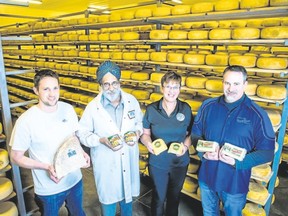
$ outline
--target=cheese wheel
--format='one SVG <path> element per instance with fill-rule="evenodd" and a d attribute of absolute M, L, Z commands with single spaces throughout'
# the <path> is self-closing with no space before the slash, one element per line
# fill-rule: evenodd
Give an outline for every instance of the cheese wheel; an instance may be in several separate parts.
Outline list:
<path fill-rule="evenodd" d="M 183 190 L 190 193 L 194 193 L 197 189 L 198 185 L 196 180 L 192 178 L 187 176 L 185 179 L 183 186 Z"/>
<path fill-rule="evenodd" d="M 219 26 L 219 22 L 217 21 L 207 21 L 209 22 L 205 22 L 204 25 L 205 28 L 218 28 Z"/>
<path fill-rule="evenodd" d="M 204 101 L 192 99 L 188 99 L 184 101 L 189 104 L 191 108 L 192 112 L 196 112 L 198 111 L 200 107 L 203 102 Z"/>
<path fill-rule="evenodd" d="M 121 13 L 112 13 L 110 16 L 110 21 L 120 21 L 121 19 Z"/>
<path fill-rule="evenodd" d="M 88 85 L 88 89 L 96 91 L 99 89 L 99 84 L 97 83 L 91 83 Z"/>
<path fill-rule="evenodd" d="M 18 216 L 18 210 L 16 206 L 13 202 L 8 201 L 0 203 L 0 215 L 3 216 Z"/>
<path fill-rule="evenodd" d="M 260 37 L 260 29 L 256 28 L 253 28 L 243 27 L 241 28 L 236 28 L 232 30 L 232 39 L 256 39 Z"/>
<path fill-rule="evenodd" d="M 88 86 L 90 82 L 86 81 L 82 81 L 80 84 L 80 86 L 84 88 L 88 88 Z"/>
<path fill-rule="evenodd" d="M 164 40 L 168 39 L 169 31 L 167 30 L 152 30 L 151 32 L 150 30 L 149 37 L 152 40 Z"/>
<path fill-rule="evenodd" d="M 286 69 L 288 65 L 288 60 L 287 58 L 269 57 L 259 57 L 257 61 L 257 67 L 267 69 Z"/>
<path fill-rule="evenodd" d="M 184 63 L 194 65 L 201 65 L 205 64 L 205 55 L 203 54 L 184 54 L 184 58 L 183 59 Z"/>
<path fill-rule="evenodd" d="M 242 65 L 242 66 L 247 68 L 251 67 L 255 67 L 257 58 L 255 57 L 257 56 L 243 55 L 234 55 L 229 57 L 229 65 Z"/>
<path fill-rule="evenodd" d="M 281 115 L 279 111 L 278 110 L 266 109 L 265 109 L 271 122 L 273 127 L 278 127 L 280 125 L 281 121 Z"/>
<path fill-rule="evenodd" d="M 251 96 L 256 95 L 256 91 L 257 91 L 258 84 L 253 82 L 248 82 L 248 83 L 245 89 L 245 94 L 249 96 Z"/>
<path fill-rule="evenodd" d="M 3 179 L 1 176 L 0 181 L 0 200 L 2 200 L 7 197 L 12 193 L 13 189 L 13 185 L 10 179 L 9 179 L 5 177 Z"/>
<path fill-rule="evenodd" d="M 262 29 L 261 32 L 261 38 L 266 39 L 283 39 L 288 38 L 288 26 L 278 26 L 276 27 L 267 27 Z"/>
<path fill-rule="evenodd" d="M 135 18 L 142 18 L 151 17 L 152 15 L 152 10 L 149 8 L 142 8 L 144 9 L 139 9 L 135 11 Z"/>
<path fill-rule="evenodd" d="M 121 14 L 121 19 L 124 20 L 131 20 L 135 18 L 135 11 L 126 11 L 122 13 Z"/>
<path fill-rule="evenodd" d="M 132 80 L 136 80 L 140 81 L 149 80 L 149 76 L 150 76 L 148 72 L 133 72 L 130 77 L 131 77 Z"/>
<path fill-rule="evenodd" d="M 284 86 L 276 85 L 260 85 L 257 89 L 257 95 L 262 98 L 270 99 L 275 100 L 281 100 L 286 98 L 287 96 L 286 88 Z"/>
<path fill-rule="evenodd" d="M 146 52 L 137 52 L 136 55 L 136 60 L 143 61 L 149 61 L 150 59 L 150 53 Z"/>
<path fill-rule="evenodd" d="M 121 70 L 121 79 L 128 79 L 128 81 L 131 77 L 131 74 L 135 72 L 131 70 Z"/>
<path fill-rule="evenodd" d="M 256 177 L 265 178 L 271 174 L 271 169 L 270 165 L 266 164 L 261 164 L 263 165 L 260 165 L 253 167 L 251 171 L 252 171 L 252 175 Z"/>
<path fill-rule="evenodd" d="M 219 92 L 219 93 L 221 92 L 222 94 L 223 90 L 223 84 L 221 79 L 210 79 L 206 81 L 205 86 L 206 90 L 210 91 L 211 92 Z"/>
<path fill-rule="evenodd" d="M 203 40 L 208 39 L 208 31 L 206 30 L 191 30 L 193 31 L 189 31 L 187 36 L 189 40 L 196 40 L 198 39 L 201 40 L 199 39 Z"/>
<path fill-rule="evenodd" d="M 134 52 L 123 52 L 122 56 L 124 60 L 135 60 L 136 58 L 136 53 Z"/>
<path fill-rule="evenodd" d="M 269 194 L 267 188 L 262 185 L 255 182 L 250 182 L 249 185 L 249 190 L 247 196 L 248 199 L 256 200 L 260 202 L 262 202 L 266 200 Z"/>
<path fill-rule="evenodd" d="M 155 92 L 153 93 L 151 93 L 150 98 L 151 103 L 152 102 L 159 101 L 163 96 L 163 94 Z"/>
<path fill-rule="evenodd" d="M 174 15 L 178 15 L 189 14 L 191 10 L 191 6 L 189 5 L 178 5 L 174 6 L 171 10 L 171 14 Z"/>
<path fill-rule="evenodd" d="M 110 57 L 111 53 L 109 52 L 100 52 L 99 54 L 99 58 L 102 59 L 110 59 Z"/>
<path fill-rule="evenodd" d="M 167 60 L 168 62 L 177 63 L 183 63 L 183 54 L 181 53 L 171 53 L 173 52 L 167 54 Z"/>
<path fill-rule="evenodd" d="M 131 94 L 137 98 L 135 99 L 141 100 L 145 100 L 149 99 L 150 95 L 150 92 L 145 90 L 137 89 L 135 90 L 133 90 Z"/>
<path fill-rule="evenodd" d="M 247 203 L 242 211 L 242 215 L 245 216 L 266 216 L 266 214 L 263 208 L 258 205 L 254 203 Z"/>
<path fill-rule="evenodd" d="M 144 160 L 141 158 L 139 160 L 139 170 L 145 170 L 147 166 L 148 162 Z"/>
<path fill-rule="evenodd" d="M 187 172 L 190 173 L 196 173 L 199 167 L 199 164 L 190 162 L 188 166 L 188 168 Z"/>
<path fill-rule="evenodd" d="M 148 154 L 149 152 L 147 148 L 144 144 L 140 143 L 138 143 L 139 150 L 139 154 L 142 155 Z"/>
<path fill-rule="evenodd" d="M 247 20 L 232 20 L 231 23 L 231 27 L 245 27 L 247 23 Z"/>
<path fill-rule="evenodd" d="M 158 7 L 152 10 L 152 15 L 155 17 L 167 16 L 171 15 L 171 8 L 169 7 L 165 7 L 161 6 L 163 7 Z"/>
<path fill-rule="evenodd" d="M 172 40 L 186 40 L 187 38 L 188 33 L 187 31 L 179 30 L 171 30 L 169 33 L 168 38 Z"/>
<path fill-rule="evenodd" d="M 209 33 L 209 39 L 216 39 L 216 40 L 220 39 L 224 40 L 225 39 L 231 39 L 231 30 L 229 29 L 222 29 L 218 28 L 216 29 L 212 29 Z"/>
<path fill-rule="evenodd" d="M 98 41 L 99 39 L 99 38 L 98 34 L 92 34 L 88 36 L 89 40 L 92 41 Z"/>
<path fill-rule="evenodd" d="M 240 7 L 241 9 L 245 9 L 256 8 L 265 7 L 269 6 L 269 0 L 252 0 L 254 1 L 248 0 L 241 0 L 240 3 Z"/>
<path fill-rule="evenodd" d="M 268 18 L 270 19 L 265 19 L 262 21 L 262 25 L 265 27 L 280 26 L 281 24 L 281 19 L 279 18 Z"/>
<path fill-rule="evenodd" d="M 111 55 L 111 59 L 117 60 L 121 60 L 122 58 L 122 52 L 112 52 Z"/>
<path fill-rule="evenodd" d="M 186 86 L 190 88 L 197 89 L 205 89 L 205 84 L 208 79 L 207 77 L 194 76 L 190 76 L 186 78 Z"/>
<path fill-rule="evenodd" d="M 151 61 L 164 62 L 166 62 L 167 58 L 167 53 L 165 52 L 151 52 L 150 57 Z"/>
<path fill-rule="evenodd" d="M 99 52 L 89 52 L 89 57 L 91 58 L 95 58 L 95 59 L 99 58 Z"/>
<path fill-rule="evenodd" d="M 206 55 L 205 61 L 207 65 L 224 66 L 228 65 L 229 56 L 224 54 L 210 54 Z"/>
<path fill-rule="evenodd" d="M 215 11 L 226 11 L 235 10 L 239 9 L 239 0 L 224 0 L 216 2 L 214 4 Z"/>
<path fill-rule="evenodd" d="M 0 148 L 0 170 L 4 168 L 9 164 L 8 153 L 5 149 Z M 1 126 L 1 122 L 0 124 Z"/>
<path fill-rule="evenodd" d="M 165 73 L 159 72 L 155 72 L 151 74 L 151 81 L 157 83 L 161 83 L 161 81 L 162 77 L 166 74 Z"/>
<path fill-rule="evenodd" d="M 209 12 L 214 10 L 214 3 L 210 2 L 198 2 L 200 3 L 196 3 L 192 4 L 191 9 L 191 13 L 193 14 L 198 13 L 202 13 Z"/>
<path fill-rule="evenodd" d="M 121 34 L 119 33 L 111 33 L 110 36 L 110 40 L 113 41 L 117 41 L 121 40 Z"/>
<path fill-rule="evenodd" d="M 99 42 L 100 41 L 109 41 L 110 39 L 110 33 L 102 33 L 98 35 Z"/>
<path fill-rule="evenodd" d="M 253 20 L 248 20 L 247 23 L 247 27 L 253 27 L 258 28 L 262 27 L 262 23 L 263 19 L 251 19 Z"/>
<path fill-rule="evenodd" d="M 125 33 L 121 33 L 121 39 L 124 40 L 139 40 L 140 36 L 139 33 L 135 32 L 123 32 Z"/>
<path fill-rule="evenodd" d="M 270 0 L 270 6 L 283 6 L 288 5 L 288 1 L 286 0 Z"/>
<path fill-rule="evenodd" d="M 98 18 L 98 22 L 100 23 L 109 22 L 110 20 L 110 15 L 100 15 Z"/>

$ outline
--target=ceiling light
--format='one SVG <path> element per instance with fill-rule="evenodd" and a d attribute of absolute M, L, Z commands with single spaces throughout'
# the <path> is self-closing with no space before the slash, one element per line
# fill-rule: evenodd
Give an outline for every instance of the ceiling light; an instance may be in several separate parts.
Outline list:
<path fill-rule="evenodd" d="M 13 2 L 18 3 L 19 1 L 19 3 L 34 4 L 42 4 L 42 0 L 6 0 L 9 2 Z"/>
<path fill-rule="evenodd" d="M 177 3 L 182 4 L 182 0 L 173 0 L 171 1 Z"/>

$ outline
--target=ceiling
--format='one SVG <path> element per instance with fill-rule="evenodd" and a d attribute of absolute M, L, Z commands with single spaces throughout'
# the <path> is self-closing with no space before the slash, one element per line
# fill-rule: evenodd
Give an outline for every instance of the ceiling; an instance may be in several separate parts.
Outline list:
<path fill-rule="evenodd" d="M 68 14 L 72 14 L 80 12 L 77 17 L 84 17 L 84 13 L 89 6 L 101 6 L 106 7 L 110 10 L 116 10 L 122 8 L 128 8 L 147 5 L 156 5 L 163 1 L 165 4 L 178 5 L 171 0 L 120 0 L 42 0 L 42 4 L 30 4 L 28 7 L 3 4 L 2 5 L 0 0 L 0 28 L 1 28 L 18 23 L 25 23 L 38 20 L 42 18 L 52 18 L 61 17 Z M 183 4 L 191 4 L 200 1 L 198 0 L 182 0 Z M 216 1 L 214 0 L 204 0 L 207 1 Z M 4 0 L 7 1 L 14 1 L 12 0 Z M 75 16 L 71 18 L 77 18 Z"/>

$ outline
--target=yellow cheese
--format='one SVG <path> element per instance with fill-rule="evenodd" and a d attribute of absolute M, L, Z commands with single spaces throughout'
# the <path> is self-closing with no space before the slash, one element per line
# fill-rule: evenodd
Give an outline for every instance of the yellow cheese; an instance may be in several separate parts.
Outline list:
<path fill-rule="evenodd" d="M 161 6 L 163 7 L 158 7 L 152 10 L 152 14 L 154 17 L 158 17 L 167 16 L 171 15 L 171 8 L 169 7 L 165 7 Z"/>
<path fill-rule="evenodd" d="M 131 20 L 135 18 L 135 11 L 126 11 L 122 13 L 121 14 L 121 19 L 124 20 Z"/>
<path fill-rule="evenodd" d="M 232 34 L 232 39 L 256 39 L 260 37 L 260 29 L 256 28 L 253 28 L 244 27 L 240 28 L 237 28 L 233 29 Z"/>
<path fill-rule="evenodd" d="M 80 86 L 80 83 L 83 81 L 80 79 L 72 79 L 71 84 L 74 86 Z"/>
<path fill-rule="evenodd" d="M 9 164 L 8 153 L 5 149 L 0 148 L 0 170 L 4 168 Z"/>
<path fill-rule="evenodd" d="M 264 178 L 268 177 L 271 173 L 271 169 L 270 165 L 266 164 L 261 164 L 263 165 L 259 165 L 252 168 L 252 175 L 256 177 Z"/>
<path fill-rule="evenodd" d="M 137 52 L 136 55 L 136 60 L 143 61 L 149 61 L 150 59 L 150 53 L 146 52 Z"/>
<path fill-rule="evenodd" d="M 273 127 L 278 127 L 280 125 L 281 121 L 281 116 L 280 111 L 271 109 L 265 109 L 271 122 Z"/>
<path fill-rule="evenodd" d="M 150 75 L 149 74 L 149 73 L 144 71 L 142 72 L 133 72 L 130 77 L 131 77 L 132 80 L 136 80 L 140 81 L 149 80 Z"/>
<path fill-rule="evenodd" d="M 262 27 L 262 23 L 263 19 L 251 19 L 253 20 L 248 20 L 247 23 L 247 27 L 251 27 L 258 28 Z"/>
<path fill-rule="evenodd" d="M 85 51 L 80 51 L 79 53 L 79 57 L 86 58 L 90 57 L 89 56 L 89 52 Z M 56 56 L 56 53 L 55 54 Z"/>
<path fill-rule="evenodd" d="M 191 10 L 191 6 L 189 5 L 178 5 L 174 6 L 171 10 L 171 14 L 174 15 L 178 15 L 189 14 Z"/>
<path fill-rule="evenodd" d="M 88 85 L 88 89 L 95 91 L 98 91 L 99 89 L 99 84 L 97 83 L 91 83 Z"/>
<path fill-rule="evenodd" d="M 225 29 L 215 28 L 217 29 L 212 29 L 209 33 L 209 39 L 218 39 L 216 40 L 220 39 L 224 40 L 225 39 L 231 39 L 231 30 L 229 29 Z"/>
<path fill-rule="evenodd" d="M 231 23 L 231 27 L 245 27 L 247 23 L 247 20 L 232 20 Z"/>
<path fill-rule="evenodd" d="M 99 42 L 100 41 L 106 41 L 110 40 L 110 33 L 102 33 L 98 35 Z"/>
<path fill-rule="evenodd" d="M 267 69 L 286 69 L 288 65 L 288 60 L 287 58 L 269 57 L 259 57 L 257 61 L 257 67 Z"/>
<path fill-rule="evenodd" d="M 68 40 L 71 41 L 77 41 L 79 39 L 79 35 L 75 34 L 69 34 L 68 36 Z"/>
<path fill-rule="evenodd" d="M 98 18 L 98 22 L 100 23 L 109 22 L 110 20 L 110 15 L 100 15 Z"/>
<path fill-rule="evenodd" d="M 112 53 L 108 52 L 100 52 L 99 54 L 99 58 L 102 59 L 110 59 L 110 54 Z"/>
<path fill-rule="evenodd" d="M 188 31 L 187 33 L 187 31 L 179 30 L 172 30 L 169 32 L 169 36 L 168 36 L 170 40 L 186 40 L 187 38 Z"/>
<path fill-rule="evenodd" d="M 219 26 L 219 22 L 217 21 L 207 21 L 209 22 L 205 22 L 204 25 L 205 28 L 218 28 Z"/>
<path fill-rule="evenodd" d="M 245 89 L 245 94 L 249 96 L 256 95 L 256 91 L 257 91 L 258 84 L 253 82 L 248 82 L 248 84 Z"/>
<path fill-rule="evenodd" d="M 254 203 L 248 203 L 244 206 L 246 207 L 242 210 L 242 216 L 266 216 L 266 214 L 263 208 L 258 205 Z"/>
<path fill-rule="evenodd" d="M 198 111 L 200 107 L 203 102 L 204 101 L 202 101 L 199 99 L 186 99 L 185 102 L 189 104 L 191 108 L 192 112 L 196 112 Z M 190 148 L 189 149 L 190 151 Z"/>
<path fill-rule="evenodd" d="M 187 172 L 190 173 L 196 173 L 199 167 L 199 164 L 197 163 L 192 163 L 190 162 L 188 166 L 188 168 Z"/>
<path fill-rule="evenodd" d="M 220 0 L 222 1 L 218 1 L 214 3 L 215 12 L 216 11 L 226 11 L 235 10 L 239 9 L 239 0 Z"/>
<path fill-rule="evenodd" d="M 171 53 L 173 52 L 167 54 L 167 60 L 168 62 L 177 63 L 183 63 L 183 54 L 181 53 Z"/>
<path fill-rule="evenodd" d="M 254 1 L 248 0 L 241 0 L 240 3 L 240 7 L 241 9 L 245 9 L 256 8 L 265 7 L 269 6 L 269 0 L 252 0 Z"/>
<path fill-rule="evenodd" d="M 123 52 L 122 56 L 124 60 L 135 60 L 136 58 L 136 53 L 131 51 L 132 52 Z"/>
<path fill-rule="evenodd" d="M 205 55 L 203 54 L 185 54 L 183 59 L 184 63 L 194 65 L 201 65 L 205 64 Z"/>
<path fill-rule="evenodd" d="M 13 202 L 9 201 L 4 202 L 0 203 L 0 216 L 18 216 L 18 211 L 16 206 Z"/>
<path fill-rule="evenodd" d="M 112 13 L 110 16 L 110 21 L 120 21 L 121 19 L 121 13 Z"/>
<path fill-rule="evenodd" d="M 119 33 L 111 33 L 110 36 L 110 40 L 113 41 L 117 41 L 121 40 L 121 34 Z"/>
<path fill-rule="evenodd" d="M 137 98 L 139 100 L 145 100 L 149 99 L 150 95 L 150 92 L 145 90 L 137 89 L 135 90 L 133 90 L 131 94 Z M 131 77 L 133 75 L 132 73 Z"/>
<path fill-rule="evenodd" d="M 95 59 L 99 58 L 99 52 L 89 52 L 89 57 L 91 58 L 95 58 Z"/>
<path fill-rule="evenodd" d="M 262 25 L 265 27 L 280 26 L 281 24 L 281 19 L 279 18 L 268 18 L 270 19 L 265 19 L 262 21 Z"/>
<path fill-rule="evenodd" d="M 168 39 L 168 37 L 169 31 L 167 30 L 152 30 L 151 32 L 150 30 L 149 37 L 152 40 L 163 40 Z"/>
<path fill-rule="evenodd" d="M 140 9 L 136 10 L 135 14 L 135 18 L 142 18 L 151 17 L 152 15 L 152 10 L 149 8 L 143 8 L 145 9 Z"/>
<path fill-rule="evenodd" d="M 219 92 L 219 93 L 221 92 L 222 94 L 223 90 L 223 84 L 221 79 L 210 79 L 206 81 L 205 86 L 206 90 L 210 91 L 211 92 Z"/>
<path fill-rule="evenodd" d="M 208 39 L 208 31 L 206 30 L 191 30 L 193 31 L 189 31 L 187 36 L 189 40 L 195 40 L 199 39 L 203 40 Z"/>
<path fill-rule="evenodd" d="M 264 202 L 267 198 L 269 194 L 268 195 L 268 190 L 262 185 L 255 182 L 250 182 L 249 185 L 249 190 L 247 196 L 248 199 L 252 200 L 256 200 L 260 202 Z"/>
<path fill-rule="evenodd" d="M 3 127 L 1 121 L 0 123 L 0 134 L 4 133 L 3 132 Z"/>
<path fill-rule="evenodd" d="M 262 98 L 270 99 L 275 100 L 281 100 L 286 98 L 287 96 L 286 88 L 284 86 L 276 85 L 260 85 L 257 89 L 257 95 Z"/>
<path fill-rule="evenodd" d="M 210 54 L 206 55 L 205 61 L 207 65 L 224 66 L 228 65 L 229 56 L 224 54 Z"/>
<path fill-rule="evenodd" d="M 98 34 L 92 34 L 88 36 L 90 41 L 98 41 L 99 39 Z"/>
<path fill-rule="evenodd" d="M 283 6 L 288 5 L 288 0 L 270 0 L 270 6 Z"/>
<path fill-rule="evenodd" d="M 150 57 L 151 61 L 164 62 L 166 62 L 167 58 L 167 53 L 165 52 L 151 52 Z"/>
<path fill-rule="evenodd" d="M 139 160 L 139 170 L 145 170 L 148 164 L 149 163 L 141 158 Z"/>
<path fill-rule="evenodd" d="M 186 86 L 193 89 L 205 89 L 205 84 L 208 79 L 207 77 L 193 76 L 188 76 L 186 79 Z"/>
<path fill-rule="evenodd" d="M 197 189 L 198 185 L 196 180 L 188 176 L 185 179 L 183 187 L 183 190 L 187 192 L 194 193 Z"/>
<path fill-rule="evenodd" d="M 165 75 L 165 73 L 159 72 L 155 72 L 151 74 L 151 81 L 155 83 L 161 83 L 161 80 L 164 75 Z"/>
<path fill-rule="evenodd" d="M 288 26 L 278 26 L 276 27 L 267 27 L 262 29 L 261 32 L 261 38 L 266 39 L 283 39 L 288 38 Z"/>
<path fill-rule="evenodd" d="M 111 55 L 111 59 L 117 60 L 121 60 L 122 58 L 122 52 L 112 52 Z"/>
<path fill-rule="evenodd" d="M 135 32 L 123 32 L 125 33 L 121 33 L 121 39 L 124 40 L 139 40 L 140 36 L 139 33 Z"/>
<path fill-rule="evenodd" d="M 229 65 L 241 65 L 247 68 L 251 67 L 255 67 L 257 58 L 255 57 L 257 56 L 245 55 L 234 55 L 229 57 Z"/>
<path fill-rule="evenodd" d="M 82 81 L 80 84 L 80 86 L 84 88 L 88 88 L 88 85 L 91 83 L 87 81 Z"/>
<path fill-rule="evenodd" d="M 163 94 L 155 92 L 153 93 L 151 93 L 150 98 L 151 103 L 152 102 L 159 101 L 163 96 Z"/>
<path fill-rule="evenodd" d="M 139 150 L 139 154 L 142 155 L 148 154 L 149 152 L 146 146 L 141 143 L 138 144 Z"/>
<path fill-rule="evenodd" d="M 6 178 L 2 178 L 1 176 L 0 181 L 0 200 L 1 200 L 7 197 L 12 193 L 13 189 L 13 185 L 10 179 Z"/>
<path fill-rule="evenodd" d="M 218 21 L 219 23 L 219 28 L 230 28 L 231 24 L 231 21 L 230 20 L 226 21 L 228 20 L 222 20 Z"/>
<path fill-rule="evenodd" d="M 135 72 L 131 70 L 121 70 L 121 79 L 129 79 L 127 80 L 131 79 L 131 74 Z"/>
<path fill-rule="evenodd" d="M 191 8 L 191 12 L 192 14 L 201 13 L 210 12 L 214 10 L 214 3 L 210 2 L 198 2 L 200 3 L 196 3 L 192 4 Z"/>

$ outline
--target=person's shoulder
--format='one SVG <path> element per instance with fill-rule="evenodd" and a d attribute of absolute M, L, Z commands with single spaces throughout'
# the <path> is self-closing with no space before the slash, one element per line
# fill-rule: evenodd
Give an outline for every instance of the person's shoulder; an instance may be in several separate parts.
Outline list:
<path fill-rule="evenodd" d="M 66 102 L 60 101 L 58 101 L 58 106 L 63 109 L 74 109 L 72 105 Z"/>
<path fill-rule="evenodd" d="M 214 97 L 206 99 L 205 99 L 202 104 L 202 106 L 205 106 L 212 105 L 219 102 L 220 97 Z"/>
<path fill-rule="evenodd" d="M 121 93 L 123 97 L 125 100 L 129 100 L 134 102 L 138 102 L 138 101 L 135 96 L 122 90 Z"/>
<path fill-rule="evenodd" d="M 24 112 L 19 116 L 17 120 L 18 122 L 23 121 L 25 121 L 35 117 L 35 113 L 37 110 L 37 109 L 36 105 L 35 105 L 31 107 Z"/>

